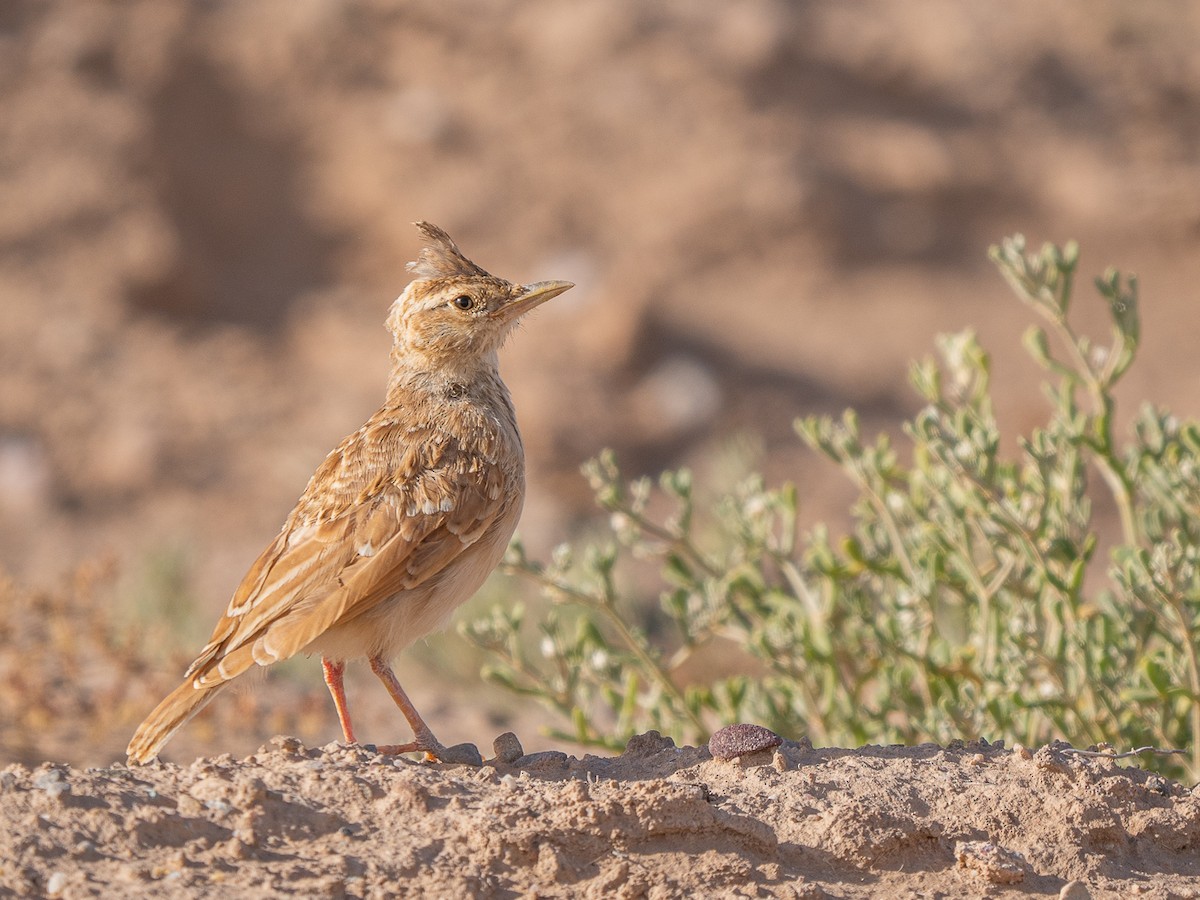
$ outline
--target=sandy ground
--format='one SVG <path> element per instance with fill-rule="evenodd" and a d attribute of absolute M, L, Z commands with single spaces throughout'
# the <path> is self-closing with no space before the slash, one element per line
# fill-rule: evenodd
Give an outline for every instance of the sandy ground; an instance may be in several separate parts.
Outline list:
<path fill-rule="evenodd" d="M 541 758 L 471 770 L 380 759 L 365 751 L 276 746 L 241 762 L 196 754 L 245 753 L 277 731 L 320 744 L 338 732 L 314 664 L 299 665 L 244 693 L 227 695 L 170 746 L 179 767 L 68 769 L 114 761 L 137 721 L 171 685 L 325 453 L 377 405 L 386 373 L 385 308 L 403 287 L 419 218 L 443 224 L 480 263 L 511 279 L 571 278 L 579 286 L 527 324 L 502 360 L 527 440 L 531 490 L 521 530 L 537 554 L 585 527 L 592 508 L 578 465 L 610 444 L 634 474 L 684 462 L 711 476 L 733 446 L 758 446 L 749 463 L 798 484 L 806 523 L 844 518 L 851 490 L 799 447 L 793 417 L 857 406 L 868 431 L 892 427 L 916 407 L 903 372 L 943 332 L 973 326 L 994 354 L 997 408 L 1005 425 L 1026 433 L 1046 410 L 1018 341 L 1029 319 L 985 260 L 986 247 L 1008 233 L 1082 242 L 1087 275 L 1111 262 L 1142 274 L 1145 349 L 1121 394 L 1120 422 L 1145 398 L 1197 416 L 1196 292 L 1200 227 L 1200 7 L 1157 0 L 1013 0 L 1004 4 L 594 0 L 577 4 L 258 0 L 251 2 L 4 0 L 0 4 L 0 765 L 23 762 L 0 776 L 0 888 L 18 893 L 123 896 L 397 895 L 923 897 L 1055 895 L 1075 878 L 1094 896 L 1197 897 L 1200 821 L 1192 792 L 1131 768 L 1041 750 L 1031 758 L 994 747 L 824 750 L 786 744 L 779 757 L 737 765 L 647 742 L 616 760 Z M 531 750 L 546 750 L 545 715 L 480 691 L 477 662 L 446 637 L 406 655 L 404 681 L 443 739 L 470 740 L 515 727 Z M 361 702 L 373 731 L 386 732 L 396 715 L 376 685 Z M 107 588 L 79 587 L 94 559 L 114 561 Z M 1084 328 L 1107 330 L 1095 303 L 1077 301 Z"/>
<path fill-rule="evenodd" d="M 707 748 L 679 747 L 654 732 L 634 738 L 621 756 L 576 758 L 554 751 L 523 755 L 511 737 L 482 768 L 413 762 L 358 747 L 305 748 L 296 738 L 278 738 L 240 762 L 228 756 L 134 768 L 10 767 L 0 773 L 0 888 L 18 895 L 195 897 L 348 896 L 667 898 L 672 897 L 894 898 L 941 897 L 1200 898 L 1200 798 L 1182 786 L 1130 766 L 1070 754 L 1061 743 L 1032 751 L 985 743 L 829 750 L 794 741 L 731 760 L 714 759 Z"/>

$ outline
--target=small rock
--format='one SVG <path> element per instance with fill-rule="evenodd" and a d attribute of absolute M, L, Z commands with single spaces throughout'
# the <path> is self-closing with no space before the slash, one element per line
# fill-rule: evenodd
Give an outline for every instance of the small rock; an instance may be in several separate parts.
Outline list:
<path fill-rule="evenodd" d="M 627 742 L 623 755 L 636 756 L 651 756 L 664 750 L 676 748 L 675 741 L 669 737 L 665 737 L 655 730 L 651 730 L 642 734 L 632 736 Z"/>
<path fill-rule="evenodd" d="M 479 767 L 483 765 L 483 759 L 476 745 L 466 742 L 445 748 L 438 754 L 438 760 L 443 763 L 452 764 L 461 764 Z"/>
<path fill-rule="evenodd" d="M 779 746 L 782 742 L 782 737 L 762 726 L 750 724 L 733 724 L 720 729 L 713 734 L 708 744 L 709 751 L 715 759 L 730 760 L 743 755 Z"/>
<path fill-rule="evenodd" d="M 56 871 L 50 875 L 45 885 L 48 896 L 53 897 L 60 896 L 67 884 L 68 879 L 66 874 L 60 871 Z"/>
<path fill-rule="evenodd" d="M 493 748 L 496 759 L 510 764 L 525 754 L 518 737 L 512 732 L 506 732 L 493 740 Z"/>
<path fill-rule="evenodd" d="M 778 750 L 776 750 L 772 758 L 772 766 L 780 773 L 786 772 L 790 767 L 789 761 L 785 755 Z"/>
<path fill-rule="evenodd" d="M 1064 885 L 1060 891 L 1059 896 L 1059 900 L 1092 900 L 1092 896 L 1086 885 L 1082 882 L 1077 880 L 1073 880 Z"/>
<path fill-rule="evenodd" d="M 1031 760 L 1033 757 L 1033 753 L 1027 747 L 1017 742 L 1013 747 L 1013 754 L 1023 760 Z"/>
<path fill-rule="evenodd" d="M 989 882 L 995 884 L 1014 884 L 1024 880 L 1027 864 L 1023 856 L 989 841 L 961 841 L 956 844 L 955 854 L 959 868 L 977 871 Z"/>
<path fill-rule="evenodd" d="M 568 755 L 562 751 L 548 750 L 525 755 L 516 760 L 511 764 L 515 767 L 533 771 L 550 769 L 565 768 L 568 762 Z"/>

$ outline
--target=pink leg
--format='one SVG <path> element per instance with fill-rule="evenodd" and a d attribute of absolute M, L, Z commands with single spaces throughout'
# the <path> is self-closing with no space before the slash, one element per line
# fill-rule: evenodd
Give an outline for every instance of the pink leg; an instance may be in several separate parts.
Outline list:
<path fill-rule="evenodd" d="M 322 656 L 322 663 L 324 679 L 333 699 L 339 720 L 346 742 L 351 744 L 356 743 L 347 704 L 343 683 L 345 664 L 342 660 L 331 660 Z"/>
<path fill-rule="evenodd" d="M 421 717 L 399 683 L 389 664 L 380 655 L 370 658 L 371 669 L 382 682 L 412 728 L 416 741 L 406 744 L 378 747 L 379 752 L 391 754 L 424 751 L 431 757 L 438 758 L 438 754 L 445 750 Z"/>

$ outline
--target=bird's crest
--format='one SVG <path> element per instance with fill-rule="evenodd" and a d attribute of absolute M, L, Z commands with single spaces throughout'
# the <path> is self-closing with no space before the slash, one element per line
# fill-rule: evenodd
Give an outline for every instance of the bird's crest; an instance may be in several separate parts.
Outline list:
<path fill-rule="evenodd" d="M 490 277 L 490 274 L 463 255 L 451 237 L 440 227 L 424 221 L 414 223 L 426 240 L 426 246 L 421 250 L 417 260 L 407 264 L 407 269 L 420 278 L 434 278 L 456 276 L 473 276 Z"/>

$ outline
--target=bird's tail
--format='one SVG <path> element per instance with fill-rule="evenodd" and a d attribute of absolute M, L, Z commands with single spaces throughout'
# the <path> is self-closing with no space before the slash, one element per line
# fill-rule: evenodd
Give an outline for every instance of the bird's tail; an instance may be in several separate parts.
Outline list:
<path fill-rule="evenodd" d="M 190 677 L 178 687 L 161 702 L 137 729 L 126 750 L 130 762 L 142 764 L 152 760 L 175 733 L 206 705 L 227 682 L 221 682 L 196 688 Z"/>

